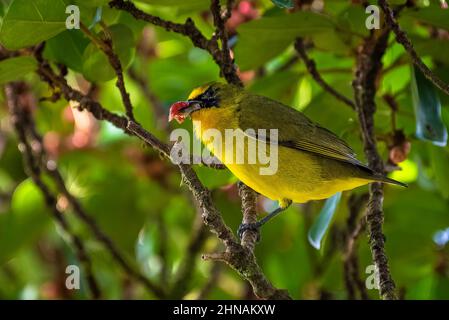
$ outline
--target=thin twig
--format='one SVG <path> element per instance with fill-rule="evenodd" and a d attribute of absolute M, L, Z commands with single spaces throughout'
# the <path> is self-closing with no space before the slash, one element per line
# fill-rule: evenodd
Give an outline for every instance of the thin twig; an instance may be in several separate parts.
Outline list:
<path fill-rule="evenodd" d="M 420 70 L 428 80 L 432 82 L 435 86 L 441 90 L 446 94 L 449 95 L 449 85 L 439 78 L 422 60 L 414 48 L 412 43 L 408 37 L 405 31 L 402 30 L 397 21 L 395 16 L 395 12 L 390 7 L 387 0 L 378 0 L 378 4 L 382 9 L 385 15 L 386 22 L 391 30 L 395 33 L 396 37 L 396 41 L 402 45 L 411 58 L 413 62 Z"/>
<path fill-rule="evenodd" d="M 318 72 L 315 61 L 310 58 L 307 54 L 302 38 L 297 38 L 294 45 L 296 50 L 303 61 L 307 69 L 310 74 L 314 79 L 324 90 L 328 92 L 332 95 L 338 100 L 342 102 L 347 105 L 353 109 L 355 109 L 355 105 L 353 101 L 341 94 L 337 91 L 324 80 L 319 72 Z"/>
<path fill-rule="evenodd" d="M 99 39 L 96 35 L 92 34 L 90 30 L 82 24 L 80 26 L 83 33 L 87 35 L 98 47 L 107 56 L 111 66 L 114 70 L 117 77 L 116 85 L 121 95 L 122 99 L 126 112 L 127 117 L 132 121 L 136 121 L 133 113 L 133 109 L 129 94 L 126 89 L 124 80 L 123 69 L 122 65 L 118 56 L 115 52 L 113 48 L 112 38 L 106 36 L 105 39 Z M 105 34 L 108 34 L 108 28 L 102 24 Z"/>
<path fill-rule="evenodd" d="M 130 14 L 137 20 L 142 20 L 165 29 L 165 30 L 173 32 L 189 37 L 194 45 L 209 52 L 215 60 L 217 64 L 221 63 L 220 49 L 217 42 L 209 40 L 204 36 L 196 26 L 191 18 L 187 18 L 184 24 L 171 22 L 145 12 L 137 8 L 131 1 L 117 0 L 113 0 L 109 2 L 109 7 L 128 12 Z"/>
<path fill-rule="evenodd" d="M 193 45 L 209 52 L 216 63 L 219 67 L 224 78 L 230 83 L 241 85 L 241 81 L 237 75 L 235 68 L 229 55 L 229 50 L 227 50 L 227 42 L 220 50 L 216 37 L 212 37 L 212 39 L 207 39 L 195 25 L 191 18 L 187 18 L 184 24 L 171 22 L 145 12 L 139 9 L 130 1 L 118 0 L 113 0 L 109 2 L 109 7 L 125 11 L 131 14 L 136 19 L 145 21 L 154 25 L 164 28 L 165 30 L 181 34 L 188 37 L 192 41 Z M 215 26 L 220 28 L 220 34 L 226 39 L 227 36 L 224 27 L 224 20 L 221 16 L 221 7 L 213 4 L 212 2 L 217 0 L 212 0 L 211 5 L 214 9 L 213 13 L 215 22 L 215 17 L 219 17 L 219 26 Z"/>
<path fill-rule="evenodd" d="M 228 21 L 232 14 L 232 11 L 235 4 L 235 0 L 227 0 L 226 5 L 226 10 L 224 14 L 223 13 L 223 18 L 222 18 L 225 24 Z"/>
<path fill-rule="evenodd" d="M 211 5 L 210 10 L 212 14 L 214 20 L 214 24 L 216 27 L 216 31 L 213 39 L 218 38 L 221 42 L 221 63 L 219 63 L 223 77 L 229 82 L 239 86 L 244 86 L 241 80 L 237 75 L 235 66 L 232 60 L 228 44 L 228 34 L 226 28 L 226 20 L 230 18 L 234 1 L 230 0 L 227 1 L 227 9 L 224 16 L 222 15 L 220 1 L 218 0 L 211 0 Z"/>

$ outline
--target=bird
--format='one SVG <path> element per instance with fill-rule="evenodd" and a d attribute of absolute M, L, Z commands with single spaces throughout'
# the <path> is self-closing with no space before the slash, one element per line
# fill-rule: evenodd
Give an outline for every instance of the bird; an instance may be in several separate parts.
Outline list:
<path fill-rule="evenodd" d="M 386 183 L 406 187 L 404 183 L 391 179 L 382 174 L 376 172 L 358 160 L 352 148 L 334 133 L 311 120 L 298 110 L 270 98 L 252 93 L 238 86 L 220 82 L 210 82 L 193 90 L 185 101 L 173 103 L 169 111 L 169 121 L 175 120 L 181 123 L 188 117 L 192 118 L 194 133 L 216 157 L 242 182 L 257 192 L 272 200 L 278 201 L 279 207 L 260 220 L 251 224 L 241 224 L 237 233 L 241 237 L 246 230 L 254 230 L 258 232 L 262 225 L 285 210 L 293 203 L 303 203 L 313 200 L 326 199 L 339 192 L 351 189 L 374 182 Z M 261 169 L 267 165 L 258 161 L 238 163 L 232 156 L 238 151 L 247 156 L 250 141 L 264 143 L 267 151 L 274 142 L 277 147 L 277 166 L 275 174 L 261 174 Z M 225 139 L 212 139 L 207 130 L 214 130 L 225 136 L 226 130 L 233 130 L 245 138 L 239 147 L 237 139 L 231 143 Z M 267 132 L 258 136 L 259 129 L 270 130 L 277 129 L 277 140 L 271 139 Z"/>

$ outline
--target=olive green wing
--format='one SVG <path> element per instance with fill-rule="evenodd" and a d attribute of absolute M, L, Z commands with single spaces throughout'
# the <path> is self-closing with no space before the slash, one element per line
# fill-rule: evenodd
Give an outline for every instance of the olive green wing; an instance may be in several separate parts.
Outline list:
<path fill-rule="evenodd" d="M 314 153 L 329 158 L 349 163 L 369 169 L 359 161 L 350 146 L 336 135 L 330 131 L 313 122 L 300 112 L 292 108 L 270 99 L 256 95 L 248 95 L 239 105 L 237 110 L 240 128 L 244 131 L 248 129 L 254 129 L 256 133 L 256 138 L 266 141 L 270 138 L 257 133 L 258 129 L 278 129 L 278 143 L 283 146 L 295 149 Z"/>

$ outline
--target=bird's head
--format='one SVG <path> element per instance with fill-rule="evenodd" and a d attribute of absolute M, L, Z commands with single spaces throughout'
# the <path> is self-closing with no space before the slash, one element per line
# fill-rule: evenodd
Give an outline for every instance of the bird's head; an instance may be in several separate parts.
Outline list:
<path fill-rule="evenodd" d="M 169 121 L 174 119 L 180 123 L 181 123 L 195 112 L 202 110 L 207 110 L 213 108 L 224 108 L 231 105 L 237 99 L 238 93 L 242 91 L 237 86 L 217 82 L 213 82 L 204 85 L 193 90 L 190 94 L 187 101 L 180 101 L 175 103 L 170 107 L 169 116 Z"/>

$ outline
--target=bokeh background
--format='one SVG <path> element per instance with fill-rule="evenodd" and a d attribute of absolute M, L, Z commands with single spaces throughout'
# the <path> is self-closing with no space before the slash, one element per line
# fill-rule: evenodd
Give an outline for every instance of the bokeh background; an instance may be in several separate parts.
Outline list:
<path fill-rule="evenodd" d="M 81 112 L 63 100 L 52 102 L 39 100 L 53 93 L 34 73 L 22 77 L 33 94 L 29 96 L 38 128 L 43 135 L 46 151 L 57 161 L 71 192 L 79 198 L 87 211 L 133 263 L 150 279 L 166 287 L 176 284 L 183 268 L 191 267 L 192 271 L 175 298 L 241 299 L 254 298 L 251 287 L 226 265 L 201 260 L 200 254 L 221 250 L 217 239 L 202 228 L 197 207 L 174 166 L 161 159 L 159 155 L 105 122 L 99 122 L 86 112 Z M 376 131 L 380 151 L 392 172 L 391 177 L 410 184 L 408 190 L 386 185 L 384 202 L 386 246 L 392 273 L 402 299 L 449 299 L 448 256 L 449 226 L 449 149 L 440 142 L 416 135 L 416 124 L 447 127 L 449 123 L 449 98 L 439 91 L 441 117 L 430 120 L 418 117 L 412 93 L 414 76 L 408 56 L 392 35 L 378 80 Z M 317 0 L 295 2 L 295 9 L 286 9 L 268 0 L 238 0 L 227 25 L 235 61 L 247 89 L 283 102 L 303 112 L 312 119 L 345 139 L 356 151 L 360 159 L 364 161 L 357 116 L 352 110 L 318 86 L 296 54 L 292 44 L 295 37 L 304 36 L 310 53 L 324 79 L 345 96 L 353 98 L 352 83 L 358 44 L 369 31 L 365 26 L 366 12 L 360 1 Z M 2 89 L 0 114 L 0 299 L 84 299 L 88 296 L 83 278 L 80 290 L 69 291 L 65 286 L 67 264 L 79 264 L 67 243 L 65 234 L 53 223 L 40 193 L 24 172 L 16 137 L 12 129 Z M 135 20 L 129 15 L 103 5 L 100 18 L 108 26 L 116 25 L 122 61 L 127 66 L 126 81 L 138 120 L 147 129 L 166 142 L 171 130 L 179 125 L 166 123 L 170 103 L 185 99 L 194 87 L 219 78 L 219 70 L 207 52 L 194 48 L 187 38 Z M 342 194 L 331 225 L 319 250 L 311 246 L 307 235 L 325 202 L 295 204 L 286 212 L 264 227 L 255 254 L 267 277 L 279 288 L 286 288 L 295 299 L 345 299 L 349 297 L 345 268 L 345 251 L 349 212 L 348 200 L 368 192 L 366 187 Z M 122 103 L 113 78 L 102 67 L 101 60 L 80 31 L 65 31 L 47 41 L 44 55 L 51 61 L 69 66 L 68 83 L 85 92 L 89 91 L 110 111 L 123 113 Z M 410 36 L 418 52 L 440 77 L 449 82 L 449 14 L 444 1 L 416 1 L 401 13 L 400 23 Z M 112 299 L 155 298 L 119 268 L 104 249 L 73 216 L 65 198 L 60 195 L 58 205 L 83 239 L 93 260 L 94 272 L 100 283 L 104 297 Z M 203 33 L 210 37 L 214 30 L 207 0 L 143 0 L 133 2 L 143 10 L 180 23 L 190 16 Z M 241 222 L 240 201 L 237 193 L 236 180 L 230 173 L 197 166 L 196 170 L 202 182 L 209 188 L 227 224 L 235 230 Z M 372 263 L 367 237 L 364 231 L 356 242 L 357 273 L 363 284 L 372 271 L 365 271 Z M 94 21 L 99 9 L 79 0 L 83 21 Z M 258 208 L 260 212 L 271 211 L 277 204 L 260 196 Z M 188 246 L 199 232 L 205 233 L 199 248 L 193 255 Z M 0 15 L 4 16 L 12 1 L 1 0 Z M 378 299 L 377 289 L 365 289 L 370 299 Z M 181 126 L 191 131 L 190 120 Z M 427 108 L 417 109 L 426 115 Z M 400 5 L 406 1 L 389 1 Z"/>

